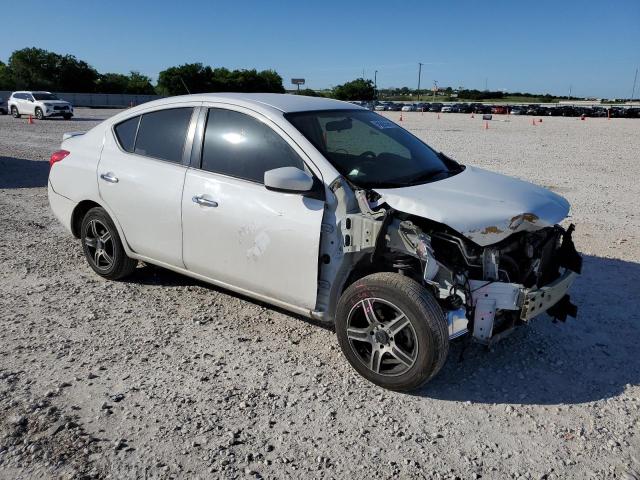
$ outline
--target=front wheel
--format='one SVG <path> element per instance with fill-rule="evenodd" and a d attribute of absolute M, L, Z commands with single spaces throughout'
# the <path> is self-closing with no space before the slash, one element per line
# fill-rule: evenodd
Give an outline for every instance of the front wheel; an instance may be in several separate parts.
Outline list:
<path fill-rule="evenodd" d="M 38 108 L 35 109 L 35 115 L 36 119 L 41 120 L 45 117 L 44 116 L 42 109 L 38 107 Z"/>
<path fill-rule="evenodd" d="M 132 273 L 138 264 L 137 260 L 128 257 L 124 249 L 116 227 L 106 211 L 100 207 L 95 207 L 88 211 L 82 222 L 81 229 L 81 238 L 84 254 L 91 268 L 99 275 L 105 278 L 113 280 L 120 279 Z"/>
<path fill-rule="evenodd" d="M 383 272 L 367 276 L 350 285 L 339 300 L 336 315 L 336 330 L 340 346 L 349 363 L 364 377 L 375 384 L 391 390 L 402 391 L 414 390 L 429 381 L 444 365 L 448 352 L 448 329 L 444 314 L 433 295 L 419 283 L 407 277 L 394 273 Z"/>

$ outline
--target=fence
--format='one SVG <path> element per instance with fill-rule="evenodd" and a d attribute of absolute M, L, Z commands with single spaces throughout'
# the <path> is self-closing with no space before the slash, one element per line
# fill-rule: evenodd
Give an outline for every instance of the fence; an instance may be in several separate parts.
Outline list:
<path fill-rule="evenodd" d="M 75 107 L 96 107 L 119 108 L 134 106 L 154 100 L 159 99 L 164 97 L 157 95 L 114 94 L 87 93 L 56 93 L 60 98 L 69 102 Z M 12 91 L 0 91 L 0 98 L 4 98 L 5 102 L 10 96 Z"/>

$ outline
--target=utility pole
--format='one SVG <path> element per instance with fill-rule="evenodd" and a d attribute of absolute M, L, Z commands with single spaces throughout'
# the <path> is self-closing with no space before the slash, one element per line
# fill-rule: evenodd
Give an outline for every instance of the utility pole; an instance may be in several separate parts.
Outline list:
<path fill-rule="evenodd" d="M 417 87 L 418 93 L 418 102 L 419 102 L 421 97 L 420 94 L 421 73 L 421 68 L 423 64 L 424 63 L 419 63 L 418 82 L 418 89 Z"/>
<path fill-rule="evenodd" d="M 572 87 L 570 84 L 569 89 L 569 100 L 571 100 L 572 94 Z"/>
<path fill-rule="evenodd" d="M 374 73 L 374 100 L 377 100 L 377 70 L 375 70 Z"/>
<path fill-rule="evenodd" d="M 433 97 L 434 103 L 435 101 L 436 94 L 438 90 L 437 82 L 438 84 L 437 80 L 434 80 Z"/>
<path fill-rule="evenodd" d="M 632 103 L 634 99 L 636 86 L 638 74 L 638 68 L 636 68 L 633 85 L 632 93 L 630 101 L 631 99 Z"/>

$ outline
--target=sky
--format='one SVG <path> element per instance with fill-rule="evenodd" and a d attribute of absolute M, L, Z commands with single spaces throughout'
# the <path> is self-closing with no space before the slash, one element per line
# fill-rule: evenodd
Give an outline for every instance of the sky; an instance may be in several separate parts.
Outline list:
<path fill-rule="evenodd" d="M 377 87 L 417 87 L 419 62 L 423 63 L 421 88 L 430 89 L 435 80 L 441 86 L 543 93 L 585 97 L 630 98 L 636 69 L 640 66 L 640 0 L 593 0 L 429 1 L 357 0 L 293 1 L 135 0 L 3 0 L 3 12 L 21 12 L 4 18 L 0 32 L 0 60 L 6 63 L 13 50 L 32 46 L 78 57 L 103 73 L 139 71 L 156 79 L 161 69 L 189 62 L 201 62 L 212 67 L 274 69 L 283 77 L 285 88 L 292 88 L 290 78 L 306 78 L 306 86 L 317 89 L 334 86 L 357 77 L 373 78 L 377 69 Z M 33 19 L 32 28 L 27 27 L 28 18 Z M 635 94 L 640 95 L 640 77 Z M 20 22 L 6 21 L 11 18 L 20 18 Z"/>

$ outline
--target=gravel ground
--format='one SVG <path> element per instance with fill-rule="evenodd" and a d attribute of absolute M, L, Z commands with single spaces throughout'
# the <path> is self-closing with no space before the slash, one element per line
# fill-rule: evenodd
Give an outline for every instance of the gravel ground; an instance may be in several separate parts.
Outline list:
<path fill-rule="evenodd" d="M 638 352 L 640 309 L 639 120 L 547 118 L 534 127 L 530 117 L 504 117 L 483 128 L 482 120 L 461 114 L 404 113 L 402 125 L 461 162 L 485 167 L 545 185 L 567 197 L 573 205 L 576 245 L 585 255 L 584 275 L 574 285 L 572 297 L 580 309 L 579 319 L 556 324 L 544 316 L 489 350 L 473 344 L 462 354 L 462 345 L 454 345 L 445 368 L 430 384 L 412 396 L 384 391 L 359 378 L 342 357 L 333 330 L 158 268 L 143 265 L 127 282 L 108 282 L 96 276 L 83 259 L 79 243 L 67 234 L 49 211 L 46 193 L 49 154 L 58 147 L 63 131 L 85 130 L 115 112 L 78 109 L 74 121 L 50 120 L 28 125 L 26 120 L 0 116 L 0 478 L 522 478 L 527 479 L 640 478 L 640 359 Z M 386 115 L 398 122 L 399 112 Z"/>

